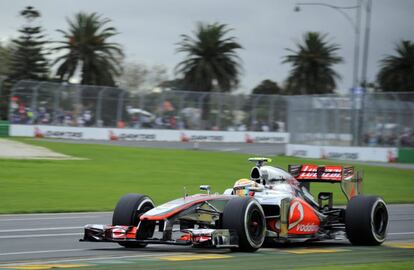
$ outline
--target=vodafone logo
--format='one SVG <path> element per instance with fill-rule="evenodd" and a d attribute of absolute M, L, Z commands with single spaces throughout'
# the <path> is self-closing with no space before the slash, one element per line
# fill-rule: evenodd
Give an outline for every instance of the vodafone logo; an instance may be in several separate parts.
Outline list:
<path fill-rule="evenodd" d="M 290 208 L 289 217 L 289 218 L 291 221 L 297 211 L 299 213 L 299 217 L 294 221 L 290 223 L 288 228 L 289 230 L 293 228 L 303 221 L 304 217 L 304 210 L 302 204 L 298 201 L 294 201 Z"/>
<path fill-rule="evenodd" d="M 299 231 L 306 232 L 313 232 L 319 230 L 319 226 L 314 224 L 307 224 L 305 225 L 299 224 L 296 229 Z"/>

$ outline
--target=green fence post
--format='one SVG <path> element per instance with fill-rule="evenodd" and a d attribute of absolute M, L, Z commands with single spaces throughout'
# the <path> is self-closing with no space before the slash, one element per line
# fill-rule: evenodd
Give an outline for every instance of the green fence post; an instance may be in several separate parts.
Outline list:
<path fill-rule="evenodd" d="M 7 121 L 0 121 L 0 137 L 8 137 L 9 135 L 9 122 Z"/>

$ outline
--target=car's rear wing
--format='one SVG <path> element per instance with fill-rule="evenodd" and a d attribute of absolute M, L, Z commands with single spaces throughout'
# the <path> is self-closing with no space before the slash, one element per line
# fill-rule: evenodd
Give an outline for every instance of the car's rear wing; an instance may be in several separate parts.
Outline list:
<path fill-rule="evenodd" d="M 289 173 L 293 175 L 299 182 L 309 190 L 310 190 L 310 183 L 314 182 L 331 183 L 340 183 L 341 188 L 344 194 L 348 200 L 357 195 L 362 193 L 362 174 L 355 170 L 354 166 L 338 166 L 336 165 L 322 166 L 311 164 L 304 164 L 300 165 L 289 165 L 288 168 Z"/>
<path fill-rule="evenodd" d="M 343 180 L 349 180 L 353 179 L 355 175 L 355 171 L 353 166 L 335 166 L 337 165 L 322 166 L 311 164 L 305 164 L 301 165 L 289 165 L 288 169 L 289 173 L 293 175 L 299 182 L 324 182 L 337 183 Z"/>

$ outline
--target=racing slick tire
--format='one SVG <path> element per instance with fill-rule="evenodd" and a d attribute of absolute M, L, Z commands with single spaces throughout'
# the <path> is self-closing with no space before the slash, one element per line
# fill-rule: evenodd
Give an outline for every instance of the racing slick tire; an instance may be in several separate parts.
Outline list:
<path fill-rule="evenodd" d="M 153 202 L 149 196 L 138 194 L 126 194 L 119 200 L 117 204 L 113 213 L 112 221 L 112 225 L 134 226 L 138 226 L 140 220 L 140 216 L 144 213 L 155 207 Z M 137 231 L 137 239 L 144 239 L 152 237 L 155 229 L 155 222 L 147 222 L 145 223 L 141 223 Z M 129 248 L 138 248 L 145 247 L 147 244 L 132 242 L 120 242 L 119 245 Z"/>
<path fill-rule="evenodd" d="M 262 246 L 265 240 L 266 226 L 265 218 L 263 210 L 260 204 L 255 199 L 247 197 L 242 197 L 238 198 L 234 198 L 228 201 L 223 210 L 222 223 L 223 229 L 228 229 L 234 231 L 238 235 L 239 243 L 239 248 L 233 248 L 232 251 L 254 252 Z"/>
<path fill-rule="evenodd" d="M 356 196 L 351 199 L 348 204 L 345 213 L 345 228 L 347 237 L 353 245 L 381 245 L 385 240 L 387 232 L 388 218 L 388 211 L 385 202 L 380 197 L 374 196 Z"/>

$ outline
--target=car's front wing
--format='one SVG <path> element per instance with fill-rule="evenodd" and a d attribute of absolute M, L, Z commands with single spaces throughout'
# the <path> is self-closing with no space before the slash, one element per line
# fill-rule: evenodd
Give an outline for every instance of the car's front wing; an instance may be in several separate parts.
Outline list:
<path fill-rule="evenodd" d="M 109 225 L 89 224 L 84 227 L 84 237 L 79 241 L 102 242 L 114 242 L 121 243 L 132 242 L 146 244 L 158 244 L 181 245 L 188 245 L 208 247 L 225 248 L 238 247 L 238 237 L 235 232 L 225 229 L 185 229 L 180 231 L 181 235 L 176 239 L 168 239 L 156 238 L 140 239 L 139 235 L 137 235 L 137 227 L 131 226 L 115 226 Z"/>

